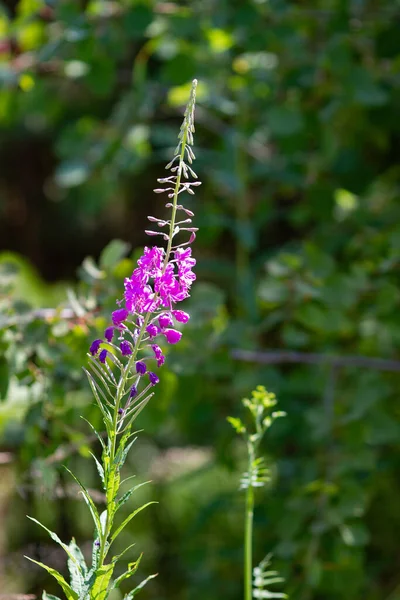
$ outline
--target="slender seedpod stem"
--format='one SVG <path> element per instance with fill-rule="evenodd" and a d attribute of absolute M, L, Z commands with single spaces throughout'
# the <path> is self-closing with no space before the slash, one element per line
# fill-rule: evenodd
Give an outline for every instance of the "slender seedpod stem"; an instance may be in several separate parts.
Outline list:
<path fill-rule="evenodd" d="M 187 144 L 188 134 L 191 135 L 194 130 L 194 109 L 196 96 L 197 80 L 194 78 L 192 85 L 191 93 L 189 102 L 185 112 L 184 121 L 182 125 L 180 136 L 182 135 L 180 144 L 181 150 L 179 157 L 179 164 L 174 191 L 172 206 L 172 210 L 170 226 L 170 233 L 164 264 L 164 273 L 168 262 L 171 251 L 173 234 L 175 227 L 175 223 L 177 208 L 177 200 L 181 184 L 181 178 L 183 169 L 185 164 L 184 161 L 185 151 L 187 147 L 190 148 Z M 179 143 L 177 149 L 179 149 Z"/>

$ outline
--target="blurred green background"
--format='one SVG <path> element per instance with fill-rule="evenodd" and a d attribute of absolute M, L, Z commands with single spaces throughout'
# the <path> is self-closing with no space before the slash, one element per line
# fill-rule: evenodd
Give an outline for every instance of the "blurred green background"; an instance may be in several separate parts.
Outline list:
<path fill-rule="evenodd" d="M 101 426 L 81 369 L 89 341 L 102 332 L 145 241 L 146 215 L 164 212 L 152 189 L 171 156 L 193 76 L 199 78 L 195 168 L 203 184 L 191 202 L 199 232 L 195 245 L 198 280 L 186 305 L 192 316 L 179 347 L 170 351 L 157 394 L 138 423 L 144 430 L 132 453 L 128 469 L 153 482 L 143 494 L 161 503 L 141 514 L 122 541 L 137 542 L 131 561 L 143 550 L 142 575 L 160 574 L 142 593 L 143 600 L 234 600 L 240 598 L 243 496 L 237 491 L 244 455 L 225 417 L 240 413 L 240 399 L 259 383 L 276 393 L 288 416 L 273 427 L 264 446 L 274 472 L 272 487 L 257 494 L 255 560 L 273 550 L 273 564 L 286 579 L 285 589 L 295 600 L 400 600 L 400 412 L 399 408 L 400 254 L 399 152 L 400 148 L 400 4 L 398 0 L 260 0 L 136 1 L 8 0 L 0 3 L 0 304 L 0 592 L 59 593 L 45 574 L 22 558 L 24 553 L 63 569 L 64 556 L 24 515 L 37 517 L 67 540 L 73 535 L 87 550 L 92 532 L 87 510 L 61 464 L 68 464 L 92 489 L 100 489 L 88 450 L 98 451 L 80 414 Z M 265 352 L 286 351 L 316 354 L 309 364 L 272 362 Z M 357 364 L 349 356 L 391 359 L 392 363 Z M 342 367 L 318 358 L 321 354 L 342 357 Z M 248 361 L 237 349 L 257 352 Z"/>

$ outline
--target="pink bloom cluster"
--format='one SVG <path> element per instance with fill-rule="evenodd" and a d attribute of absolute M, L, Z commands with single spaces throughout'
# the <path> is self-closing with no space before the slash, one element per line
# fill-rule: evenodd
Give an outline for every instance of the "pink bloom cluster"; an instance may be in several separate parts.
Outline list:
<path fill-rule="evenodd" d="M 174 158 L 166 167 L 170 174 L 157 180 L 163 187 L 153 190 L 159 194 L 166 193 L 168 200 L 164 207 L 172 209 L 171 218 L 166 220 L 151 216 L 147 219 L 156 225 L 161 231 L 145 230 L 150 237 L 159 235 L 168 242 L 168 249 L 156 246 L 144 248 L 144 252 L 131 276 L 125 279 L 124 286 L 124 306 L 119 308 L 112 313 L 112 323 L 104 332 L 105 340 L 95 339 L 90 347 L 90 354 L 109 370 L 108 359 L 120 366 L 120 361 L 103 344 L 118 350 L 122 357 L 132 357 L 145 348 L 150 349 L 158 367 L 163 366 L 165 359 L 162 349 L 156 342 L 162 335 L 170 345 L 180 341 L 182 334 L 176 327 L 176 323 L 186 323 L 190 316 L 185 312 L 176 308 L 176 304 L 186 299 L 189 295 L 190 288 L 196 277 L 192 269 L 196 264 L 190 246 L 196 237 L 197 228 L 191 226 L 194 213 L 178 202 L 178 196 L 184 192 L 194 195 L 193 187 L 201 185 L 191 165 L 195 157 L 192 147 L 193 143 L 195 95 L 197 81 L 194 80 L 191 93 L 180 132 Z M 135 361 L 137 379 L 131 389 L 131 395 L 135 396 L 137 392 L 137 384 L 142 376 L 148 375 L 150 386 L 158 383 L 157 375 L 147 370 L 146 357 Z M 173 246 L 172 242 L 178 233 L 190 234 L 189 240 Z M 119 345 L 113 344 L 114 332 L 118 332 Z M 169 226 L 169 233 L 165 232 L 164 226 Z"/>
<path fill-rule="evenodd" d="M 191 248 L 177 248 L 174 253 L 174 257 L 164 268 L 165 252 L 164 248 L 154 247 L 150 248 L 145 247 L 143 256 L 138 261 L 138 266 L 133 272 L 131 277 L 125 279 L 125 290 L 124 294 L 127 310 L 135 315 L 147 312 L 153 312 L 161 306 L 171 309 L 174 303 L 181 301 L 189 296 L 189 290 L 196 277 L 191 269 L 197 263 L 191 255 Z"/>
<path fill-rule="evenodd" d="M 192 256 L 190 247 L 183 248 L 179 247 L 173 252 L 171 260 L 165 265 L 165 249 L 158 247 L 144 247 L 144 253 L 138 261 L 138 266 L 133 272 L 131 277 L 125 279 L 124 285 L 125 289 L 124 294 L 125 308 L 119 308 L 112 313 L 112 325 L 105 330 L 104 335 L 107 342 L 112 343 L 115 330 L 119 332 L 119 346 L 122 356 L 131 356 L 138 334 L 138 329 L 142 326 L 147 313 L 153 314 L 147 325 L 142 339 L 151 348 L 158 367 L 163 366 L 165 359 L 162 350 L 158 344 L 153 343 L 157 336 L 163 335 L 169 344 L 174 344 L 180 341 L 182 335 L 180 331 L 175 328 L 175 322 L 182 323 L 187 323 L 190 317 L 188 313 L 175 309 L 174 305 L 188 297 L 190 288 L 197 275 L 191 270 L 197 263 Z M 139 376 L 147 374 L 152 385 L 158 382 L 158 378 L 152 373 L 143 368 L 144 363 L 142 359 L 135 364 L 141 367 L 136 369 Z M 103 340 L 97 338 L 90 347 L 90 352 L 94 357 L 98 354 Z M 99 355 L 99 361 L 105 364 L 108 350 L 102 349 Z M 124 336 L 131 337 L 132 341 L 127 340 Z M 133 333 L 129 325 L 133 325 Z"/>

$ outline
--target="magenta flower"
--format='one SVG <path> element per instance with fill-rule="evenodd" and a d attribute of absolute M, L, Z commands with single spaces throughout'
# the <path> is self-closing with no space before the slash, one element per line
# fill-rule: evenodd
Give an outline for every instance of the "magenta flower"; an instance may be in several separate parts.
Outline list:
<path fill-rule="evenodd" d="M 169 327 L 173 325 L 173 320 L 170 314 L 168 313 L 164 313 L 159 316 L 158 321 L 161 328 Z"/>
<path fill-rule="evenodd" d="M 122 322 L 126 320 L 129 314 L 128 310 L 121 308 L 122 309 L 118 309 L 112 313 L 112 319 L 113 323 L 117 326 L 121 324 Z"/>
<path fill-rule="evenodd" d="M 138 374 L 143 375 L 146 373 L 147 369 L 146 364 L 142 361 L 137 361 L 136 364 L 136 371 Z"/>
<path fill-rule="evenodd" d="M 132 349 L 130 344 L 126 341 L 121 341 L 120 346 L 122 356 L 127 356 L 132 354 Z"/>
<path fill-rule="evenodd" d="M 162 218 L 147 216 L 153 227 L 145 232 L 153 238 L 165 240 L 164 248 L 159 245 L 145 246 L 131 275 L 124 280 L 123 300 L 117 303 L 122 306 L 112 312 L 112 324 L 104 331 L 104 338 L 108 343 L 112 343 L 116 328 L 119 332 L 119 345 L 120 357 L 111 355 L 113 371 L 108 373 L 110 380 L 119 367 L 123 379 L 122 391 L 132 397 L 139 393 L 137 387 L 142 386 L 141 377 L 148 373 L 151 385 L 156 385 L 159 380 L 155 373 L 147 371 L 146 358 L 137 361 L 138 356 L 148 356 L 147 352 L 150 347 L 159 368 L 165 363 L 165 357 L 161 347 L 156 342 L 158 337 L 162 335 L 168 344 L 173 345 L 181 341 L 182 333 L 175 328 L 176 323 L 186 324 L 190 318 L 188 313 L 177 308 L 177 304 L 190 296 L 191 287 L 196 278 L 193 268 L 196 264 L 190 245 L 195 240 L 197 228 L 191 226 L 194 213 L 181 204 L 182 193 L 194 194 L 194 188 L 200 184 L 192 168 L 192 164 L 195 157 L 192 149 L 194 127 L 193 123 L 196 81 L 194 83 L 189 103 L 186 110 L 175 156 L 167 166 L 168 174 L 158 180 L 160 186 L 154 191 L 159 194 L 165 193 L 168 199 L 165 204 L 166 209 L 172 209 L 169 218 L 165 214 Z M 99 355 L 99 361 L 106 363 L 107 350 L 101 350 L 102 340 L 95 340 L 90 347 L 90 351 L 93 356 Z M 129 371 L 134 362 L 137 376 L 136 386 L 131 386 Z"/>
<path fill-rule="evenodd" d="M 172 313 L 174 317 L 178 322 L 182 323 L 186 323 L 188 322 L 190 318 L 189 314 L 181 310 L 173 310 Z"/>
<path fill-rule="evenodd" d="M 147 334 L 148 333 L 150 337 L 151 338 L 152 338 L 156 337 L 159 332 L 159 329 L 153 324 L 151 324 L 146 327 Z"/>
<path fill-rule="evenodd" d="M 148 373 L 148 374 L 151 385 L 153 385 L 153 386 L 159 383 L 159 379 L 157 375 L 155 373 L 151 372 Z"/>
<path fill-rule="evenodd" d="M 155 358 L 157 361 L 157 366 L 160 367 L 164 364 L 165 360 L 165 358 L 161 349 L 157 344 L 153 344 L 151 347 L 154 353 L 155 357 Z"/>
<path fill-rule="evenodd" d="M 108 327 L 107 327 L 104 333 L 104 335 L 107 341 L 110 342 L 112 341 L 114 333 L 114 327 L 112 326 Z"/>
<path fill-rule="evenodd" d="M 167 329 L 162 332 L 165 336 L 169 344 L 175 344 L 179 342 L 182 336 L 181 332 L 174 329 Z"/>
<path fill-rule="evenodd" d="M 93 341 L 89 349 L 89 351 L 92 355 L 93 356 L 97 354 L 99 350 L 100 346 L 103 341 L 104 340 L 98 339 L 97 339 Z"/>
<path fill-rule="evenodd" d="M 145 247 L 143 256 L 138 260 L 138 264 L 141 269 L 149 274 L 149 276 L 155 277 L 157 273 L 161 273 L 163 266 L 165 256 L 165 252 L 163 248 L 153 247 L 151 248 Z"/>

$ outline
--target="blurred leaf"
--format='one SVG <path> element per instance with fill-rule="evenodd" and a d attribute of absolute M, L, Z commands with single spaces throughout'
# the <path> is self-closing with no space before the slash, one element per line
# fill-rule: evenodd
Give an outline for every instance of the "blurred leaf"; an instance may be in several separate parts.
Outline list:
<path fill-rule="evenodd" d="M 106 271 L 112 270 L 124 257 L 130 249 L 130 245 L 122 240 L 113 240 L 105 247 L 100 256 L 99 263 L 100 267 Z"/>
<path fill-rule="evenodd" d="M 61 187 L 67 188 L 79 186 L 85 182 L 90 175 L 90 170 L 88 164 L 81 161 L 76 160 L 74 161 L 69 161 L 62 163 L 57 169 L 55 173 L 55 182 Z"/>

